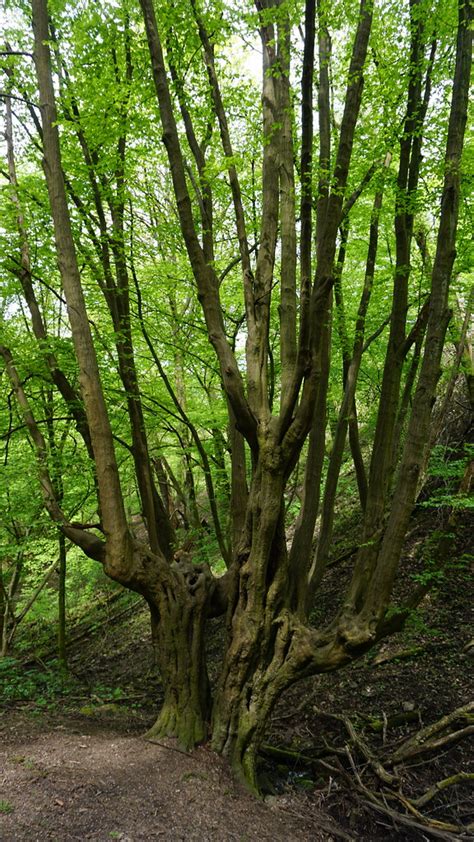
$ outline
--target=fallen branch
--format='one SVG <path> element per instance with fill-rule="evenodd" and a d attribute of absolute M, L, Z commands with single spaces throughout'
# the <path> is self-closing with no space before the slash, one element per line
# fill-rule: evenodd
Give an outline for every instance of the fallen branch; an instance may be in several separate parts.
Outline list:
<path fill-rule="evenodd" d="M 459 708 L 432 724 L 420 730 L 412 737 L 401 745 L 392 755 L 390 759 L 394 765 L 425 753 L 433 751 L 457 741 L 474 732 L 474 724 L 434 739 L 430 739 L 456 722 L 463 720 L 474 721 L 474 701 L 467 705 Z"/>
<path fill-rule="evenodd" d="M 264 756 L 277 761 L 282 761 L 296 765 L 299 763 L 306 766 L 313 766 L 318 763 L 320 757 L 329 756 L 338 752 L 338 750 L 328 746 L 323 752 L 320 752 L 315 756 L 306 755 L 297 751 L 285 748 L 277 747 L 264 743 L 260 749 L 260 753 Z"/>
<path fill-rule="evenodd" d="M 363 802 L 376 809 L 389 815 L 393 820 L 410 827 L 424 830 L 429 829 L 430 833 L 440 838 L 453 840 L 452 836 L 447 834 L 453 832 L 458 834 L 464 829 L 456 825 L 429 819 L 421 814 L 404 796 L 396 792 L 384 790 L 384 795 L 389 795 L 400 801 L 406 809 L 414 815 L 418 822 L 414 822 L 411 818 L 387 807 L 380 800 L 362 781 L 348 746 L 346 746 L 346 753 L 356 780 L 356 784 L 352 782 L 352 786 L 366 797 L 367 801 Z"/>
<path fill-rule="evenodd" d="M 436 783 L 421 796 L 411 801 L 416 807 L 423 807 L 437 795 L 441 791 L 449 787 L 462 783 L 469 782 L 474 783 L 474 773 L 460 772 L 456 774 L 439 781 Z"/>
<path fill-rule="evenodd" d="M 386 791 L 385 794 L 397 800 L 423 825 L 431 829 L 442 831 L 459 833 L 464 829 L 460 826 L 451 823 L 429 818 L 420 813 L 419 811 L 410 800 L 400 793 Z"/>
<path fill-rule="evenodd" d="M 413 819 L 381 804 L 380 802 L 376 802 L 369 800 L 361 800 L 365 805 L 389 817 L 394 821 L 414 829 L 425 832 L 429 830 L 430 834 L 434 837 L 452 842 L 457 842 L 458 836 L 454 837 L 452 833 L 443 831 L 435 828 L 433 826 L 414 821 Z M 465 829 L 456 827 L 454 832 L 458 834 L 465 832 Z"/>
<path fill-rule="evenodd" d="M 468 836 L 471 829 L 458 823 L 457 816 L 453 821 L 437 819 L 421 812 L 421 808 L 430 803 L 437 793 L 449 787 L 474 781 L 474 774 L 460 772 L 437 782 L 418 798 L 408 798 L 399 788 L 399 778 L 389 772 L 357 731 L 351 720 L 344 715 L 329 713 L 313 707 L 314 714 L 342 723 L 349 738 L 344 747 L 331 745 L 322 737 L 324 749 L 316 754 L 304 754 L 290 749 L 273 747 L 266 744 L 262 747 L 262 754 L 273 759 L 293 766 L 300 763 L 310 768 L 318 766 L 339 777 L 363 798 L 363 802 L 400 825 L 420 831 L 433 837 L 454 842 Z M 393 754 L 385 753 L 384 763 L 399 764 L 408 759 L 449 745 L 474 731 L 473 716 L 474 702 L 453 711 L 430 725 L 422 728 L 413 736 L 403 742 Z M 386 735 L 388 727 L 419 718 L 419 712 L 411 711 L 371 722 L 373 729 Z M 372 790 L 364 780 L 367 767 L 375 774 L 381 783 Z M 402 813 L 387 805 L 387 798 L 398 802 Z M 459 727 L 454 731 L 447 730 L 455 724 Z M 326 762 L 322 757 L 328 757 L 331 762 Z"/>
<path fill-rule="evenodd" d="M 352 743 L 356 746 L 379 779 L 388 784 L 393 784 L 398 782 L 398 776 L 390 773 L 386 770 L 382 764 L 374 755 L 367 744 L 356 731 L 350 719 L 340 714 L 332 714 L 318 710 L 316 712 L 318 715 L 333 719 L 342 723 L 350 737 Z"/>
<path fill-rule="evenodd" d="M 392 728 L 395 728 L 407 723 L 417 721 L 421 724 L 420 719 L 420 711 L 406 711 L 408 712 L 403 712 L 386 717 L 386 723 L 384 718 L 380 719 L 373 717 L 368 719 L 368 727 L 374 732 L 379 733 Z"/>

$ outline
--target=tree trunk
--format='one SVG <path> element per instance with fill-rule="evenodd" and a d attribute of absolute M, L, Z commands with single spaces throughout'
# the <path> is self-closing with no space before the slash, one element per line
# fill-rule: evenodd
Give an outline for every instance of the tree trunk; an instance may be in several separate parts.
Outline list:
<path fill-rule="evenodd" d="M 15 627 L 15 619 L 13 611 L 14 600 L 19 589 L 23 564 L 23 553 L 20 549 L 17 554 L 10 580 L 6 588 L 3 579 L 3 573 L 1 563 L 0 564 L 0 579 L 1 583 L 0 594 L 0 657 L 7 657 L 9 646 L 11 642 L 10 626 L 11 622 Z"/>
<path fill-rule="evenodd" d="M 173 564 L 169 585 L 161 584 L 150 601 L 155 652 L 165 694 L 164 702 L 157 720 L 147 734 L 148 738 L 174 737 L 188 751 L 207 738 L 211 707 L 211 697 L 205 653 L 205 631 L 213 580 L 207 565 L 194 565 L 186 556 Z"/>
<path fill-rule="evenodd" d="M 286 606 L 288 560 L 283 522 L 283 501 L 284 475 L 282 466 L 270 464 L 274 451 L 270 445 L 266 454 L 257 469 L 250 497 L 250 512 L 248 520 L 252 524 L 249 545 L 236 561 L 240 566 L 235 575 L 229 603 L 228 626 L 229 640 L 213 713 L 213 747 L 227 757 L 238 777 L 254 790 L 258 790 L 256 772 L 256 757 L 270 713 L 280 694 L 291 681 L 291 661 L 286 660 L 288 649 L 288 630 L 281 613 Z"/>
<path fill-rule="evenodd" d="M 67 556 L 66 543 L 66 539 L 63 532 L 59 531 L 58 535 L 59 555 L 59 575 L 58 598 L 58 657 L 60 666 L 65 674 L 67 671 L 66 634 L 66 560 Z"/>

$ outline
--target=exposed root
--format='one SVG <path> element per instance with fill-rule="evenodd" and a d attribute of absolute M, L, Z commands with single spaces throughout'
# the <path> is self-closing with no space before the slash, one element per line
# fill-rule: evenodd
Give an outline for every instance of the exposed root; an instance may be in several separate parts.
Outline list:
<path fill-rule="evenodd" d="M 452 833 L 460 834 L 465 829 L 458 825 L 429 818 L 420 813 L 410 800 L 399 792 L 395 792 L 385 789 L 379 795 L 367 787 L 363 782 L 347 745 L 346 751 L 356 782 L 355 788 L 366 796 L 368 805 L 391 816 L 391 818 L 405 825 L 420 829 L 429 829 L 432 834 L 441 838 L 453 840 L 453 836 L 446 835 Z M 398 800 L 406 809 L 410 813 L 418 820 L 417 824 L 407 816 L 387 807 L 385 801 L 387 797 Z"/>
<path fill-rule="evenodd" d="M 391 818 L 395 823 L 399 823 L 405 826 L 421 831 L 429 830 L 431 836 L 437 838 L 454 842 L 459 839 L 459 836 L 453 836 L 451 832 L 444 831 L 434 827 L 429 823 L 420 823 L 415 821 L 409 817 L 394 810 L 380 803 L 380 801 L 363 801 L 367 806 Z M 454 832 L 457 834 L 465 832 L 464 828 L 455 828 Z"/>

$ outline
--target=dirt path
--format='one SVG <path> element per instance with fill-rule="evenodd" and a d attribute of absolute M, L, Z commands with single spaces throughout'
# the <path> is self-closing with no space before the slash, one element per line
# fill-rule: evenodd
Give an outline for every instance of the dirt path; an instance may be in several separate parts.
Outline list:
<path fill-rule="evenodd" d="M 191 755 L 182 754 L 170 746 L 151 744 L 136 736 L 118 731 L 108 731 L 87 723 L 40 726 L 15 716 L 13 722 L 2 723 L 2 742 L 0 752 L 0 837 L 4 842 L 46 840 L 69 842 L 80 840 L 135 842 L 139 840 L 216 840 L 307 840 L 328 842 L 342 837 L 336 832 L 333 836 L 331 820 L 322 815 L 299 817 L 297 800 L 290 796 L 280 796 L 267 803 L 258 802 L 236 785 L 222 761 L 204 748 Z"/>

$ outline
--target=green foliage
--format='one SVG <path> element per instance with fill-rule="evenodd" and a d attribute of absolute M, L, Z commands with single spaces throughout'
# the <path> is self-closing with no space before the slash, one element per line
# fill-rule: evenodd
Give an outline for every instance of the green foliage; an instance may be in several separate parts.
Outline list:
<path fill-rule="evenodd" d="M 91 697 L 101 702 L 109 702 L 120 701 L 124 695 L 124 691 L 119 687 L 112 687 L 101 684 L 96 684 L 91 689 Z"/>
<path fill-rule="evenodd" d="M 430 626 L 424 616 L 422 609 L 418 608 L 410 612 L 410 614 L 406 622 L 405 633 L 409 640 L 413 635 L 417 640 L 421 636 L 429 638 L 439 639 L 443 635 L 439 628 Z"/>
<path fill-rule="evenodd" d="M 29 702 L 37 710 L 53 707 L 60 698 L 65 698 L 74 691 L 75 685 L 71 679 L 65 677 L 59 667 L 52 667 L 48 669 L 25 668 L 20 662 L 13 658 L 2 658 L 0 662 L 0 695 L 7 704 L 22 702 Z"/>
<path fill-rule="evenodd" d="M 468 491 L 459 494 L 459 486 L 468 465 L 474 457 L 474 446 L 466 442 L 461 449 L 438 445 L 432 450 L 428 471 L 429 475 L 438 481 L 436 487 L 427 500 L 423 501 L 422 505 L 426 507 L 449 507 L 453 509 L 472 509 L 474 505 L 473 496 Z"/>
<path fill-rule="evenodd" d="M 430 535 L 423 553 L 423 562 L 424 568 L 422 572 L 412 574 L 412 579 L 422 585 L 426 585 L 439 584 L 451 574 L 455 574 L 458 581 L 464 579 L 470 580 L 470 571 L 474 557 L 472 554 L 466 553 L 462 554 L 459 558 L 440 558 L 439 548 L 447 541 L 450 543 L 455 534 L 445 531 L 435 531 Z"/>

